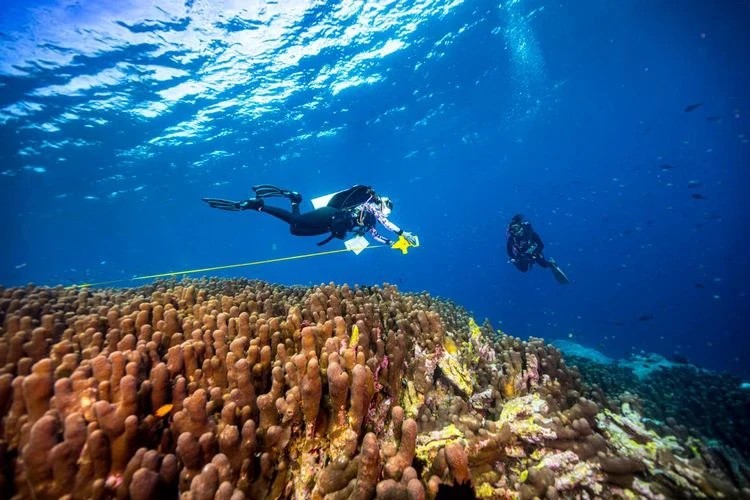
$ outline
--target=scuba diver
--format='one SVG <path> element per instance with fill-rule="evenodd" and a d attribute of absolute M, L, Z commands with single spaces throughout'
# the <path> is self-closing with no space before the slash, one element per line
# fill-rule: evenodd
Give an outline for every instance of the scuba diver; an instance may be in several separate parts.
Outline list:
<path fill-rule="evenodd" d="M 369 186 L 357 185 L 345 190 L 313 200 L 314 210 L 301 214 L 299 206 L 303 198 L 298 192 L 282 189 L 271 185 L 257 185 L 252 188 L 256 197 L 238 202 L 212 198 L 203 198 L 211 207 L 230 211 L 253 210 L 267 213 L 289 224 L 291 234 L 299 236 L 311 236 L 331 233 L 328 237 L 318 243 L 319 246 L 330 242 L 333 238 L 344 239 L 349 231 L 361 237 L 368 232 L 376 241 L 389 246 L 393 241 L 377 232 L 375 225 L 380 222 L 385 228 L 406 240 L 410 246 L 418 246 L 419 242 L 417 236 L 403 230 L 388 220 L 393 204 L 388 197 L 379 195 Z M 285 197 L 291 201 L 291 211 L 283 208 L 267 205 L 265 200 L 274 197 Z"/>
<path fill-rule="evenodd" d="M 544 244 L 539 236 L 532 227 L 530 222 L 525 220 L 522 214 L 515 214 L 511 220 L 506 231 L 506 250 L 511 262 L 518 269 L 522 272 L 527 272 L 531 267 L 535 263 L 544 268 L 550 268 L 557 281 L 562 284 L 568 284 L 569 281 L 567 277 L 557 265 L 553 259 L 546 259 L 542 253 Z"/>

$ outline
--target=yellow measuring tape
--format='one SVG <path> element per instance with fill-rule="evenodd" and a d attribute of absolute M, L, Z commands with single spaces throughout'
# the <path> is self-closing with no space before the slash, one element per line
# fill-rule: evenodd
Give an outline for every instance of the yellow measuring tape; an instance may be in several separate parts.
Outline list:
<path fill-rule="evenodd" d="M 351 251 L 345 248 L 336 250 L 324 251 L 300 255 L 255 261 L 243 263 L 187 270 L 140 276 L 129 278 L 91 283 L 87 283 L 72 285 L 65 288 L 77 288 L 106 285 L 130 281 L 153 279 L 179 275 L 193 274 L 227 269 L 281 262 L 347 252 Z M 381 245 L 377 246 L 369 246 L 364 249 L 387 248 L 391 248 L 386 245 Z"/>

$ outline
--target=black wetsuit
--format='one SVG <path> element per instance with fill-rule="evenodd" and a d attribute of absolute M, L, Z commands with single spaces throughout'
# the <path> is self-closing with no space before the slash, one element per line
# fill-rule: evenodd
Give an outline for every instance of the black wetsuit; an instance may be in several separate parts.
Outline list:
<path fill-rule="evenodd" d="M 333 237 L 343 239 L 348 231 L 353 229 L 354 221 L 349 211 L 327 206 L 321 207 L 306 213 L 300 213 L 299 204 L 292 204 L 292 211 L 278 207 L 265 205 L 257 210 L 266 213 L 284 221 L 289 224 L 291 234 L 299 236 L 311 236 L 331 233 Z"/>
<path fill-rule="evenodd" d="M 269 214 L 288 223 L 290 227 L 291 234 L 299 236 L 312 236 L 330 233 L 329 237 L 317 244 L 322 245 L 329 242 L 332 238 L 344 239 L 349 231 L 354 231 L 361 235 L 367 231 L 373 231 L 377 221 L 376 217 L 369 213 L 359 217 L 355 213 L 354 208 L 368 202 L 375 194 L 369 186 L 357 185 L 333 196 L 327 205 L 305 213 L 300 213 L 299 203 L 292 202 L 292 211 L 277 207 L 263 204 L 258 210 Z"/>
<path fill-rule="evenodd" d="M 542 253 L 544 245 L 540 237 L 533 229 L 531 225 L 528 221 L 510 223 L 506 232 L 506 251 L 516 268 L 523 272 L 527 272 L 535 262 L 544 268 L 550 267 L 550 263 L 546 260 Z M 519 224 L 522 229 L 520 234 L 515 234 L 512 229 Z"/>

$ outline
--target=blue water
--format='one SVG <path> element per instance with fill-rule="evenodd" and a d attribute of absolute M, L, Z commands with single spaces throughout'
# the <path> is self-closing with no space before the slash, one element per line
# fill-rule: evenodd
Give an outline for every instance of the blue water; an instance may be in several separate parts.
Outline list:
<path fill-rule="evenodd" d="M 3 286 L 95 282 L 318 252 L 317 238 L 293 237 L 282 222 L 254 212 L 231 213 L 208 209 L 201 196 L 246 199 L 253 184 L 270 183 L 300 191 L 307 199 L 363 182 L 394 198 L 393 221 L 420 236 L 422 246 L 404 255 L 390 249 L 318 257 L 207 273 L 257 278 L 287 284 L 395 282 L 403 291 L 425 291 L 454 300 L 511 335 L 572 339 L 619 358 L 642 350 L 682 356 L 701 366 L 750 376 L 748 237 L 750 95 L 749 2 L 572 0 L 344 2 L 158 2 L 122 2 L 4 2 L 0 10 L 0 196 L 3 242 L 0 248 L 0 282 Z M 506 261 L 504 226 L 515 212 L 523 212 L 544 239 L 546 256 L 555 258 L 574 283 L 559 286 L 548 271 L 537 268 L 523 275 Z M 336 240 L 324 249 L 342 248 Z"/>

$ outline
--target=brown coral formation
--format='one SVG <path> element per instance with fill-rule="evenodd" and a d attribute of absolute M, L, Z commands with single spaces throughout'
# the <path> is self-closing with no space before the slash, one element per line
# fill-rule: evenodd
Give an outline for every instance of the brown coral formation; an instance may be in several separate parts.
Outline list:
<path fill-rule="evenodd" d="M 458 490 L 484 498 L 750 496 L 750 491 L 722 472 L 722 464 L 694 454 L 644 428 L 633 411 L 605 412 L 582 396 L 578 372 L 566 366 L 559 352 L 536 338 L 526 342 L 475 324 L 462 308 L 423 294 L 401 294 L 394 286 L 360 287 L 325 285 L 309 289 L 242 280 L 202 280 L 162 283 L 131 290 L 81 290 L 29 287 L 0 291 L 0 490 L 15 498 L 251 498 L 432 498 Z"/>

